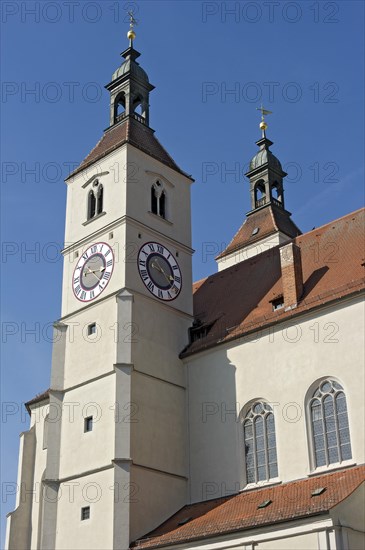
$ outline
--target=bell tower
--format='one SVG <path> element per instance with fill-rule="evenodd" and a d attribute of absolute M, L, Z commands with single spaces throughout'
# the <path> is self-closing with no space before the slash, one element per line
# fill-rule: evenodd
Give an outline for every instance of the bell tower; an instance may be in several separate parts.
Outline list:
<path fill-rule="evenodd" d="M 128 31 L 129 47 L 120 54 L 125 60 L 122 64 L 113 74 L 111 82 L 105 86 L 110 93 L 110 126 L 122 121 L 125 117 L 132 116 L 149 127 L 149 92 L 153 90 L 154 86 L 149 83 L 148 75 L 142 68 L 136 60 L 141 54 L 133 48 L 133 42 L 136 36 L 134 29 L 136 22 L 132 13 L 130 11 L 130 30 Z"/>
<path fill-rule="evenodd" d="M 270 147 L 274 143 L 265 135 L 268 126 L 264 117 L 272 112 L 261 107 L 261 118 L 260 127 L 262 134 L 261 138 L 256 142 L 259 150 L 251 160 L 248 171 L 245 175 L 249 180 L 250 201 L 251 209 L 247 214 L 246 219 L 230 243 L 220 255 L 216 258 L 219 271 L 287 241 L 301 233 L 299 229 L 291 219 L 291 213 L 285 209 L 283 180 L 287 175 L 277 157 L 271 152 Z"/>
<path fill-rule="evenodd" d="M 136 61 L 140 54 L 133 48 L 135 18 L 130 14 L 129 46 L 123 54 L 124 60 L 106 87 L 111 94 L 110 124 L 94 148 L 66 180 L 67 196 L 61 317 L 55 324 L 50 390 L 28 403 L 32 428 L 24 435 L 20 461 L 24 466 L 20 471 L 19 486 L 24 486 L 28 496 L 20 500 L 8 523 L 8 550 L 72 548 L 78 550 L 128 549 L 132 541 L 151 531 L 187 503 L 189 490 L 186 421 L 186 369 L 179 355 L 188 343 L 188 330 L 192 323 L 192 266 L 190 189 L 193 179 L 180 168 L 159 141 L 149 123 L 149 93 L 153 88 L 146 73 Z M 32 496 L 33 480 L 38 493 Z"/>

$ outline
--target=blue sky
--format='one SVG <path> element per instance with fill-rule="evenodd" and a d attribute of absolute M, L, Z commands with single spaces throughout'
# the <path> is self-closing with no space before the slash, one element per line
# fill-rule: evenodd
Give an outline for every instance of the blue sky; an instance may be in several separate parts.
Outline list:
<path fill-rule="evenodd" d="M 63 243 L 66 187 L 63 183 L 71 165 L 83 159 L 100 138 L 108 123 L 108 92 L 103 88 L 120 62 L 119 53 L 127 46 L 125 9 L 134 8 L 138 23 L 135 46 L 142 54 L 140 61 L 156 88 L 151 95 L 150 123 L 162 143 L 181 167 L 196 179 L 192 192 L 194 264 L 194 280 L 216 271 L 213 256 L 204 253 L 209 242 L 218 251 L 230 241 L 250 208 L 248 185 L 241 173 L 257 149 L 255 142 L 260 137 L 256 107 L 262 102 L 270 111 L 268 137 L 274 142 L 273 151 L 289 174 L 285 186 L 286 205 L 300 229 L 305 232 L 362 206 L 364 197 L 363 72 L 363 2 L 212 2 L 186 1 L 94 2 L 2 1 L 2 148 L 2 357 L 1 388 L 3 405 L 2 432 L 2 481 L 16 481 L 19 435 L 29 424 L 20 404 L 48 387 L 51 361 L 50 324 L 60 316 L 62 263 L 59 252 Z M 2 495 L 2 516 L 14 507 L 15 497 Z"/>

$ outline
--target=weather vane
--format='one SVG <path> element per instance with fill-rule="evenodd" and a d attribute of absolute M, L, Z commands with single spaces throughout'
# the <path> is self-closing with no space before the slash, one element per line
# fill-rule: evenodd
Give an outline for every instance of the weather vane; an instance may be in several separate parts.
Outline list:
<path fill-rule="evenodd" d="M 127 36 L 130 41 L 130 47 L 134 46 L 133 45 L 133 40 L 135 39 L 136 35 L 136 34 L 134 30 L 134 26 L 138 24 L 138 21 L 135 19 L 133 10 L 130 10 L 126 13 L 128 13 L 130 24 L 130 28 L 127 34 Z"/>
<path fill-rule="evenodd" d="M 261 129 L 263 133 L 263 137 L 265 137 L 265 132 L 268 126 L 265 120 L 265 116 L 273 113 L 272 112 L 272 111 L 265 109 L 261 103 L 261 107 L 257 108 L 255 108 L 261 112 L 261 116 L 260 129 Z"/>

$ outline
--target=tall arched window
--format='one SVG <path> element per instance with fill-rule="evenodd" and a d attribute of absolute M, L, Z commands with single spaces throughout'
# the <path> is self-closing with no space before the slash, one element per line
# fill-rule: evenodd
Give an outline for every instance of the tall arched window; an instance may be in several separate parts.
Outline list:
<path fill-rule="evenodd" d="M 88 195 L 88 219 L 90 219 L 94 217 L 95 216 L 96 208 L 96 200 L 95 195 L 93 190 L 91 190 Z"/>
<path fill-rule="evenodd" d="M 268 403 L 261 401 L 257 401 L 251 406 L 245 417 L 243 425 L 245 450 L 246 476 L 247 484 L 252 483 L 257 483 L 261 481 L 266 481 L 278 477 L 278 471 L 275 430 L 275 423 L 272 409 Z"/>
<path fill-rule="evenodd" d="M 97 195 L 97 205 L 96 214 L 101 214 L 103 211 L 103 186 L 101 185 L 99 185 Z"/>
<path fill-rule="evenodd" d="M 309 403 L 310 422 L 311 426 L 313 447 L 313 461 L 315 468 L 341 462 L 352 458 L 350 436 L 347 411 L 346 397 L 342 386 L 334 380 L 330 379 L 326 379 L 320 383 Z"/>
<path fill-rule="evenodd" d="M 166 219 L 166 215 L 167 205 L 166 207 L 167 199 L 166 192 L 163 186 L 158 179 L 151 187 L 151 212 L 165 219 Z"/>

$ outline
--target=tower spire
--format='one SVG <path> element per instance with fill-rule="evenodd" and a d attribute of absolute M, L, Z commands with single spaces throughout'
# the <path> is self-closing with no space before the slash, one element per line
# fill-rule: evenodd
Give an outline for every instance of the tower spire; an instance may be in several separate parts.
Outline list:
<path fill-rule="evenodd" d="M 130 10 L 126 13 L 128 13 L 130 20 L 130 27 L 127 36 L 129 40 L 129 47 L 133 49 L 133 41 L 136 37 L 136 32 L 135 34 L 134 26 L 138 24 L 138 21 L 135 19 L 133 10 Z"/>
<path fill-rule="evenodd" d="M 255 108 L 261 112 L 261 121 L 259 126 L 262 131 L 262 137 L 265 138 L 266 138 L 266 130 L 268 126 L 265 120 L 265 116 L 273 113 L 271 111 L 264 108 L 262 103 L 261 102 L 261 107 L 257 108 Z"/>

